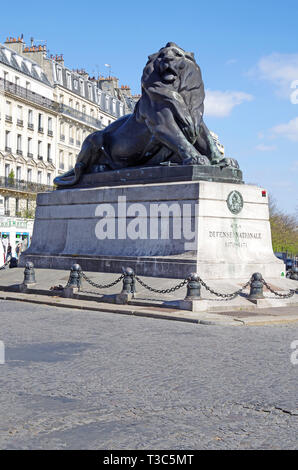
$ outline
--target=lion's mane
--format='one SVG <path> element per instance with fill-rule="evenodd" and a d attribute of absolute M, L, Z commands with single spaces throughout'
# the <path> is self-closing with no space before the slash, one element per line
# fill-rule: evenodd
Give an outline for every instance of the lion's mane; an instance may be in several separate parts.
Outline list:
<path fill-rule="evenodd" d="M 166 106 L 170 109 L 175 120 L 187 139 L 191 142 L 194 143 L 198 136 L 204 110 L 204 102 L 205 94 L 200 67 L 196 63 L 192 53 L 186 52 L 173 43 L 168 43 L 165 48 L 172 47 L 178 49 L 184 55 L 176 61 L 183 62 L 183 68 L 180 69 L 175 81 L 172 83 L 165 83 L 158 69 L 156 60 L 162 50 L 150 56 L 148 61 L 144 69 L 141 81 L 142 85 L 142 95 L 135 109 L 136 117 L 138 122 L 144 122 L 152 128 L 154 128 L 156 114 L 161 105 Z"/>

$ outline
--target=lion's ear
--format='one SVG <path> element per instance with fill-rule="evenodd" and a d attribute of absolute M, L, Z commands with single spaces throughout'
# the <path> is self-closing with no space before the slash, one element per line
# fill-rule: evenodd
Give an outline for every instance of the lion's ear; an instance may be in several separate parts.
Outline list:
<path fill-rule="evenodd" d="M 172 47 L 176 47 L 180 49 L 181 49 L 176 43 L 172 42 L 168 42 L 165 47 L 165 48 Z"/>
<path fill-rule="evenodd" d="M 195 61 L 194 57 L 194 53 L 192 52 L 187 52 L 185 55 L 185 57 L 193 61 Z"/>

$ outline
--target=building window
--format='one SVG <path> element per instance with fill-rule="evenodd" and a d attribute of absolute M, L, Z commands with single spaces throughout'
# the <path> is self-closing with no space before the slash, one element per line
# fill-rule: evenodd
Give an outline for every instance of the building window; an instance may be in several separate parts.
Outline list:
<path fill-rule="evenodd" d="M 19 106 L 18 104 L 17 109 L 17 123 L 19 126 L 23 126 L 23 110 L 22 106 Z"/>
<path fill-rule="evenodd" d="M 42 141 L 38 141 L 38 158 L 42 157 Z"/>
<path fill-rule="evenodd" d="M 80 91 L 81 95 L 85 96 L 84 95 L 84 84 L 83 80 L 80 80 Z"/>
<path fill-rule="evenodd" d="M 19 212 L 19 200 L 17 197 L 15 200 L 15 208 L 16 216 L 20 215 Z"/>
<path fill-rule="evenodd" d="M 12 122 L 12 112 L 11 103 L 10 101 L 6 101 L 6 121 L 11 122 Z"/>
<path fill-rule="evenodd" d="M 31 158 L 33 157 L 32 148 L 32 138 L 28 138 L 27 155 L 27 156 Z"/>
<path fill-rule="evenodd" d="M 51 184 L 51 175 L 49 172 L 47 175 L 47 185 L 50 186 Z"/>
<path fill-rule="evenodd" d="M 52 119 L 50 116 L 48 119 L 48 132 L 47 130 L 48 136 L 52 137 L 53 135 L 52 123 Z"/>
<path fill-rule="evenodd" d="M 63 152 L 64 151 L 60 150 L 59 155 L 59 169 L 60 169 L 64 170 L 64 159 Z"/>
<path fill-rule="evenodd" d="M 9 198 L 10 197 L 6 196 L 4 198 L 4 207 L 5 215 L 9 215 L 8 216 L 10 215 L 9 206 Z"/>
<path fill-rule="evenodd" d="M 5 134 L 5 150 L 7 151 L 11 151 L 11 133 L 10 131 L 6 131 Z"/>
<path fill-rule="evenodd" d="M 64 141 L 65 139 L 65 130 L 64 123 L 62 122 L 60 122 L 60 140 Z"/>
<path fill-rule="evenodd" d="M 17 180 L 21 180 L 21 167 L 19 166 L 17 166 L 16 171 L 16 178 Z"/>
<path fill-rule="evenodd" d="M 28 128 L 33 129 L 33 111 L 29 109 L 28 112 Z"/>
<path fill-rule="evenodd" d="M 8 178 L 10 171 L 10 164 L 5 164 L 5 177 Z"/>
<path fill-rule="evenodd" d="M 73 162 L 73 154 L 71 153 L 69 153 L 69 159 L 68 166 L 69 164 L 69 169 L 72 169 L 74 167 Z"/>
<path fill-rule="evenodd" d="M 50 161 L 51 159 L 51 145 L 52 144 L 48 143 L 47 148 L 47 160 Z"/>
<path fill-rule="evenodd" d="M 40 171 L 38 171 L 37 180 L 37 181 L 40 185 L 42 181 L 42 172 Z"/>
<path fill-rule="evenodd" d="M 27 180 L 28 182 L 32 182 L 32 169 L 28 169 L 27 172 Z"/>
<path fill-rule="evenodd" d="M 22 170 L 20 166 L 17 166 L 17 172 L 16 176 L 17 180 L 21 180 L 22 178 Z"/>
<path fill-rule="evenodd" d="M 18 155 L 22 155 L 22 138 L 21 134 L 18 134 L 17 137 L 17 153 Z"/>
<path fill-rule="evenodd" d="M 67 73 L 67 86 L 70 90 L 71 88 L 71 77 L 70 73 Z"/>
<path fill-rule="evenodd" d="M 57 68 L 57 79 L 60 84 L 62 84 L 62 70 L 59 68 Z"/>
<path fill-rule="evenodd" d="M 43 117 L 41 113 L 39 113 L 38 116 L 38 130 L 39 132 L 43 132 Z"/>

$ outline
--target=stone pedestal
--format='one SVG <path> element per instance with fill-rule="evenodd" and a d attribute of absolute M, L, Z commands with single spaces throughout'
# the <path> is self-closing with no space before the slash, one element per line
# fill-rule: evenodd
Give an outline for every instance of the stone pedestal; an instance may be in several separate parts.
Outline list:
<path fill-rule="evenodd" d="M 252 273 L 259 272 L 266 278 L 279 278 L 284 275 L 284 263 L 274 256 L 272 249 L 267 196 L 263 188 L 245 184 L 208 181 L 183 181 L 149 184 L 134 184 L 110 187 L 66 189 L 38 195 L 35 224 L 31 246 L 21 257 L 21 266 L 27 261 L 32 261 L 35 267 L 46 268 L 69 269 L 74 262 L 79 263 L 84 271 L 121 273 L 123 265 L 132 267 L 137 275 L 142 275 L 182 279 L 192 272 L 198 272 L 203 280 L 220 279 L 248 280 Z"/>

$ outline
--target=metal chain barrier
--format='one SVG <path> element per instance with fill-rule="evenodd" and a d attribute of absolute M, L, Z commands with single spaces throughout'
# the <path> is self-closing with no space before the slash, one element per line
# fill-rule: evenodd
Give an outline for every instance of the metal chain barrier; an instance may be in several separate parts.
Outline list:
<path fill-rule="evenodd" d="M 211 288 L 200 278 L 199 277 L 199 281 L 204 288 L 212 294 L 213 294 L 218 297 L 219 297 L 223 300 L 231 300 L 235 298 L 241 293 L 249 286 L 251 282 L 251 277 L 248 282 L 239 289 L 236 291 L 230 294 L 223 294 L 215 291 Z"/>
<path fill-rule="evenodd" d="M 5 269 L 8 264 L 10 263 L 11 259 L 10 257 L 0 268 L 0 270 L 1 270 Z"/>
<path fill-rule="evenodd" d="M 175 292 L 183 287 L 187 285 L 187 298 L 200 298 L 200 286 L 203 286 L 208 292 L 225 301 L 232 300 L 242 293 L 249 299 L 259 298 L 263 298 L 263 285 L 272 293 L 277 297 L 286 299 L 292 297 L 295 293 L 298 294 L 298 290 L 290 289 L 288 293 L 280 294 L 269 286 L 260 273 L 254 273 L 248 281 L 239 289 L 231 293 L 221 293 L 216 291 L 210 287 L 201 279 L 197 273 L 192 273 L 176 285 L 172 287 L 164 289 L 157 289 L 145 283 L 141 278 L 134 274 L 133 270 L 130 268 L 123 269 L 123 273 L 119 277 L 109 284 L 99 284 L 93 281 L 82 271 L 80 266 L 76 264 L 72 266 L 70 277 L 66 287 L 78 287 L 81 292 L 96 294 L 94 292 L 82 291 L 80 287 L 80 280 L 82 278 L 89 284 L 96 289 L 107 289 L 114 286 L 124 279 L 123 289 L 122 292 L 128 292 L 126 288 L 132 289 L 131 293 L 135 292 L 134 284 L 134 280 L 138 282 L 142 287 L 154 293 L 161 294 L 169 294 Z M 249 294 L 242 292 L 250 286 L 250 292 Z M 9 260 L 0 268 L 0 269 L 4 269 Z M 128 282 L 129 286 L 125 285 L 127 284 L 126 279 Z"/>
<path fill-rule="evenodd" d="M 178 290 L 187 284 L 188 281 L 186 277 L 182 282 L 171 288 L 165 289 L 156 289 L 148 285 L 139 278 L 138 276 L 134 275 L 134 277 L 141 286 L 147 289 L 151 292 L 163 294 L 171 293 L 176 291 Z"/>
<path fill-rule="evenodd" d="M 82 271 L 80 271 L 80 273 L 83 279 L 93 287 L 99 289 L 105 289 L 110 288 L 119 283 L 124 277 L 123 273 L 121 276 L 120 276 L 114 281 L 110 283 L 105 285 L 101 285 L 94 282 L 86 276 L 86 274 Z"/>
<path fill-rule="evenodd" d="M 292 297 L 296 292 L 297 294 L 297 290 L 293 289 L 290 289 L 288 293 L 282 294 L 281 294 L 277 292 L 268 285 L 266 281 L 262 278 L 261 281 L 268 290 L 275 295 L 281 298 L 288 298 Z"/>

